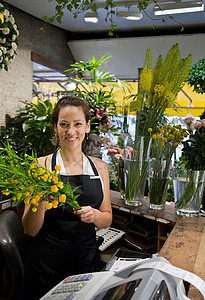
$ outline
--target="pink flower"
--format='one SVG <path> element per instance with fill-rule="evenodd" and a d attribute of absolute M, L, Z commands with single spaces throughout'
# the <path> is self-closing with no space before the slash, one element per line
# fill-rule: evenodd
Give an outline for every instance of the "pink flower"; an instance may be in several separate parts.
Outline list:
<path fill-rule="evenodd" d="M 202 119 L 201 122 L 203 125 L 204 127 L 205 125 L 205 119 Z"/>
<path fill-rule="evenodd" d="M 108 149 L 108 154 L 107 152 L 108 155 L 117 154 L 118 153 L 116 149 L 110 149 L 112 148 Z"/>
<path fill-rule="evenodd" d="M 96 116 L 100 121 L 106 113 L 107 112 L 103 110 L 105 109 L 99 108 L 97 108 Z"/>
<path fill-rule="evenodd" d="M 123 155 L 121 154 L 115 154 L 114 157 L 119 160 L 121 158 L 123 158 Z"/>
<path fill-rule="evenodd" d="M 202 122 L 197 122 L 194 124 L 195 128 L 199 128 L 203 126 Z"/>
<path fill-rule="evenodd" d="M 126 154 L 129 159 L 133 158 L 132 157 L 133 148 L 129 146 L 126 146 Z"/>
<path fill-rule="evenodd" d="M 189 124 L 193 122 L 194 120 L 194 118 L 190 117 L 188 117 L 184 119 L 184 122 L 187 124 Z"/>
<path fill-rule="evenodd" d="M 110 138 L 105 137 L 102 139 L 102 143 L 105 149 L 109 148 Z"/>

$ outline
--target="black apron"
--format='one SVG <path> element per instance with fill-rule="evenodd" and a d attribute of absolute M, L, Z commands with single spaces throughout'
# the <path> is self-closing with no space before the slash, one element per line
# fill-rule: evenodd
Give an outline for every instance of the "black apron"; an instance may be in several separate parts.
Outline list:
<path fill-rule="evenodd" d="M 38 299 L 67 276 L 96 271 L 100 260 L 99 250 L 96 244 L 96 238 L 95 227 L 93 223 L 83 223 L 78 216 L 73 213 L 73 208 L 66 204 L 65 208 L 60 207 L 46 211 L 43 225 L 39 233 L 35 236 L 30 255 L 25 271 L 24 281 L 20 293 L 19 300 L 29 300 Z M 79 205 L 84 206 L 89 205 L 94 208 L 99 209 L 103 199 L 103 194 L 101 181 L 98 173 L 92 161 L 88 157 L 95 175 L 75 175 L 67 176 L 61 175 L 61 180 L 66 184 L 68 179 L 72 188 L 79 187 L 74 194 L 81 194 L 77 199 Z M 52 171 L 56 164 L 56 153 L 54 153 L 52 159 Z"/>

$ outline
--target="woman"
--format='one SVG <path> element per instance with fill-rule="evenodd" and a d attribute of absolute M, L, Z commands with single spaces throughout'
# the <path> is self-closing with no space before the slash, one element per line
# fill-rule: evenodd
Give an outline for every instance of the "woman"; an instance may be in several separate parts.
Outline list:
<path fill-rule="evenodd" d="M 31 204 L 25 208 L 22 220 L 25 232 L 27 234 L 34 237 L 34 241 L 28 261 L 22 286 L 19 299 L 38 299 L 59 282 L 69 275 L 78 274 L 95 271 L 99 260 L 99 251 L 96 244 L 96 240 L 95 227 L 100 228 L 104 228 L 110 226 L 112 219 L 112 213 L 110 201 L 109 182 L 109 175 L 107 166 L 103 161 L 98 158 L 85 156 L 82 151 L 82 146 L 85 135 L 90 132 L 90 118 L 89 107 L 85 101 L 75 97 L 67 96 L 60 99 L 55 106 L 52 117 L 52 121 L 56 135 L 58 136 L 60 144 L 60 149 L 52 155 L 39 158 L 39 164 L 53 170 L 56 164 L 61 165 L 60 178 L 65 184 L 68 179 L 72 188 L 79 187 L 74 194 L 80 194 L 77 200 L 82 208 L 77 211 L 73 210 L 68 204 L 64 209 L 61 207 L 49 210 L 45 209 L 46 199 L 39 204 L 37 211 L 33 213 Z M 95 269 L 90 267 L 95 266 Z"/>

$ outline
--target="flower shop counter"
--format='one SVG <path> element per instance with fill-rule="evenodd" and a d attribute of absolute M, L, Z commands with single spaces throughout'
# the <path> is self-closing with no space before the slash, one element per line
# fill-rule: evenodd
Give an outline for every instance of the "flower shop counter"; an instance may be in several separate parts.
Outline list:
<path fill-rule="evenodd" d="M 156 211 L 149 208 L 148 199 L 145 199 L 143 205 L 139 207 L 133 207 L 125 205 L 123 201 L 120 198 L 120 193 L 112 191 L 110 193 L 113 210 L 113 218 L 115 218 L 115 210 L 126 211 L 133 215 L 136 214 L 148 219 L 155 220 L 158 224 L 158 247 L 159 255 L 165 258 L 173 265 L 191 272 L 197 275 L 205 281 L 205 218 L 200 216 L 196 217 L 190 217 L 186 218 L 181 216 L 176 215 L 174 206 L 165 205 L 165 210 L 161 211 Z M 191 299 L 198 299 L 196 300 L 204 299 L 200 293 L 192 286 L 189 289 L 188 297 Z"/>

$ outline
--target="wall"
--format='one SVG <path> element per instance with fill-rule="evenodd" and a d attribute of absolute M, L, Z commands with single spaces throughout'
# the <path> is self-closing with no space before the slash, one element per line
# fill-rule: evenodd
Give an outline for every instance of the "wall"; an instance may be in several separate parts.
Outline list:
<path fill-rule="evenodd" d="M 192 55 L 192 60 L 194 64 L 200 59 L 205 58 L 205 34 L 200 34 L 186 35 L 181 34 L 179 35 L 159 36 L 141 37 L 129 38 L 109 39 L 69 41 L 68 45 L 74 55 L 75 60 L 89 60 L 94 54 L 97 60 L 103 55 L 107 53 L 111 53 L 112 57 L 104 68 L 106 70 L 115 75 L 116 77 L 124 79 L 134 79 L 138 77 L 138 68 L 142 68 L 144 64 L 146 49 L 150 48 L 154 58 L 154 65 L 160 53 L 164 58 L 168 51 L 174 44 L 178 43 L 182 57 L 186 57 L 190 52 Z"/>
<path fill-rule="evenodd" d="M 16 116 L 16 110 L 22 106 L 21 101 L 31 101 L 32 97 L 32 82 L 33 68 L 31 58 L 31 52 L 36 53 L 55 63 L 59 70 L 63 70 L 68 69 L 71 63 L 73 63 L 73 57 L 67 45 L 67 32 L 52 25 L 48 25 L 46 29 L 46 33 L 42 33 L 39 29 L 43 25 L 42 21 L 22 11 L 11 6 L 9 6 L 12 13 L 18 22 L 18 29 L 20 33 L 16 59 L 11 63 L 8 72 L 0 70 L 0 105 L 1 109 L 0 120 L 0 125 L 4 125 L 5 121 L 5 114 L 12 116 Z"/>

